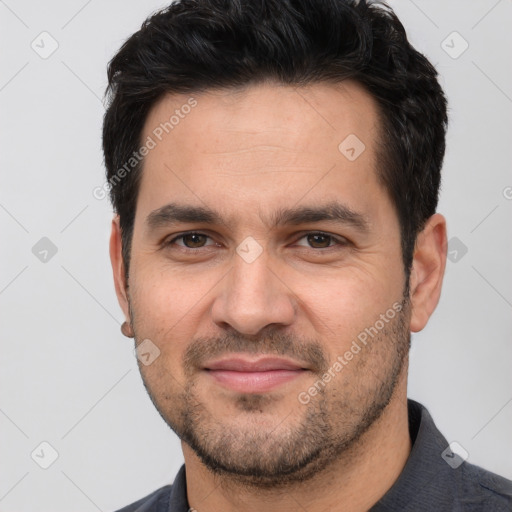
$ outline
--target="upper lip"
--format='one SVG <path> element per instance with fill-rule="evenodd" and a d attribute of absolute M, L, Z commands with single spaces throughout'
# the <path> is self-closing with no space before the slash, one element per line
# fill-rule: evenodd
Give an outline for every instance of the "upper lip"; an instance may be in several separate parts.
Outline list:
<path fill-rule="evenodd" d="M 275 357 L 261 357 L 257 359 L 251 359 L 240 357 L 229 357 L 222 359 L 213 361 L 204 365 L 204 369 L 211 370 L 223 370 L 245 372 L 260 372 L 274 370 L 298 370 L 305 369 L 304 366 L 297 362 L 287 359 Z"/>

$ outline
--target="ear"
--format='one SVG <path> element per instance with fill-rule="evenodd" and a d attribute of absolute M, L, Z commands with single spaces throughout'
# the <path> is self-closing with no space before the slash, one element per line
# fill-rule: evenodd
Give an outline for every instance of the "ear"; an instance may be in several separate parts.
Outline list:
<path fill-rule="evenodd" d="M 413 256 L 413 260 L 410 281 L 410 295 L 412 307 L 410 329 L 413 333 L 420 331 L 424 328 L 438 303 L 440 296 L 446 263 L 447 249 L 446 220 L 442 215 L 437 213 L 429 218 L 424 228 L 418 235 Z"/>
<path fill-rule="evenodd" d="M 109 249 L 111 262 L 112 266 L 115 289 L 119 304 L 124 313 L 126 319 L 130 324 L 129 307 L 127 289 L 127 285 L 125 277 L 125 268 L 122 256 L 122 242 L 119 216 L 117 214 L 112 221 Z"/>

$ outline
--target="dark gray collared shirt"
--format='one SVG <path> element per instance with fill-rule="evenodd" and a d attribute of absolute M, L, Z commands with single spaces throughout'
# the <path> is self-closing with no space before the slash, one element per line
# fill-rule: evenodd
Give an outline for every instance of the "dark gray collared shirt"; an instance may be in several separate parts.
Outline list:
<path fill-rule="evenodd" d="M 449 444 L 436 427 L 428 411 L 419 403 L 408 400 L 410 436 L 413 444 L 411 452 L 403 471 L 395 483 L 376 505 L 371 508 L 369 512 L 482 512 L 505 512 L 512 511 L 512 481 L 511 481 L 464 461 L 449 449 Z M 117 512 L 188 512 L 189 508 L 186 492 L 185 466 L 182 465 L 172 485 L 168 485 L 157 490 L 146 497 L 122 509 Z"/>

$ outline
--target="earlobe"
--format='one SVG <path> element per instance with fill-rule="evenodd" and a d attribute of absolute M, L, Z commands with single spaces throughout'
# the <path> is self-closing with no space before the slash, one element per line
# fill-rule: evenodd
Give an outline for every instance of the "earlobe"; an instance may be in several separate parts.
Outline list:
<path fill-rule="evenodd" d="M 126 320 L 130 322 L 128 297 L 125 276 L 125 271 L 122 253 L 122 241 L 120 224 L 118 214 L 112 220 L 110 240 L 109 249 L 115 287 L 116 293 L 120 306 L 124 313 Z"/>
<path fill-rule="evenodd" d="M 437 305 L 440 297 L 446 262 L 447 249 L 446 232 L 446 220 L 441 214 L 434 214 L 427 222 L 424 228 L 418 235 L 414 252 L 410 281 L 410 294 L 412 309 L 410 328 L 411 332 L 418 332 L 424 328 Z"/>

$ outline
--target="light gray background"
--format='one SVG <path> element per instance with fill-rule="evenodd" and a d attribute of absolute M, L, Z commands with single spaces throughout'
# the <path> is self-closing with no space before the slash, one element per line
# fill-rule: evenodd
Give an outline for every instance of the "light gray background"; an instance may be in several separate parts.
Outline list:
<path fill-rule="evenodd" d="M 101 147 L 102 97 L 106 83 L 106 63 L 149 13 L 167 2 L 57 0 L 42 2 L 0 0 L 0 141 L 0 198 L 1 256 L 0 275 L 1 355 L 0 408 L 0 511 L 77 512 L 112 511 L 171 481 L 183 461 L 179 442 L 154 409 L 143 388 L 134 357 L 132 343 L 118 331 L 123 318 L 114 293 L 108 251 L 111 209 L 107 200 L 94 199 L 92 189 L 104 183 Z M 440 208 L 448 220 L 452 255 L 448 263 L 441 303 L 426 329 L 413 337 L 409 395 L 427 405 L 448 441 L 457 441 L 469 454 L 469 460 L 512 479 L 512 395 L 511 376 L 512 286 L 511 197 L 512 32 L 512 5 L 510 1 L 404 1 L 391 3 L 401 18 L 414 45 L 436 64 L 450 103 L 450 125 Z M 41 468 L 30 456 L 43 440 L 51 444 L 60 456 L 47 470 Z M 42 237 L 48 237 L 59 251 L 44 264 L 31 250 Z M 50 50 L 52 40 L 38 35 L 46 30 L 60 47 L 45 60 L 30 47 L 33 40 L 41 52 Z M 34 458 L 41 463 L 52 454 L 43 447 Z M 456 59 L 465 42 L 451 32 L 458 31 L 470 47 Z"/>

